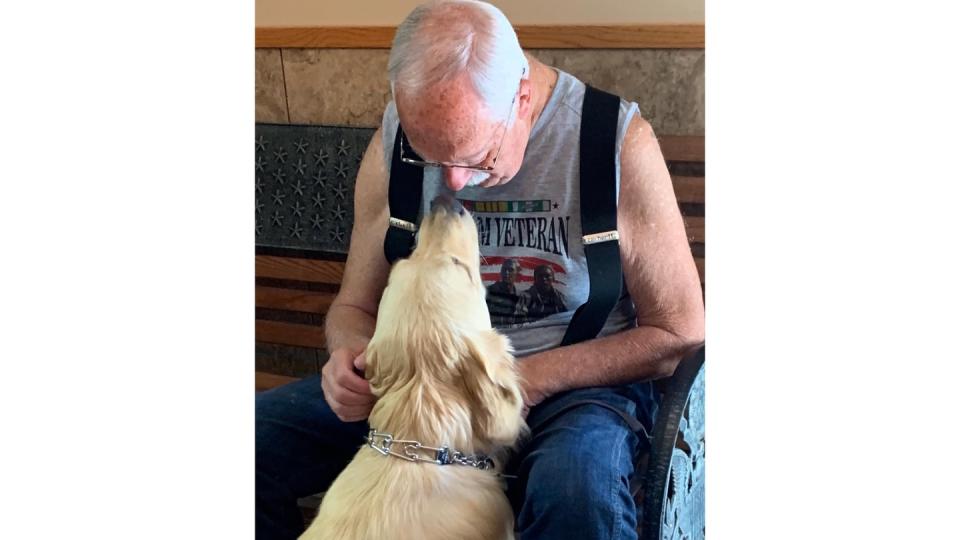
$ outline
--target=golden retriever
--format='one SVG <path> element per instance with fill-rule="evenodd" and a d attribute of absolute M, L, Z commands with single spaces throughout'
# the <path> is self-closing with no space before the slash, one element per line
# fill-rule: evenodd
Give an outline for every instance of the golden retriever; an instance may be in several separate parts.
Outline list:
<path fill-rule="evenodd" d="M 369 416 L 369 426 L 396 439 L 414 440 L 431 447 L 448 446 L 467 455 L 479 453 L 500 458 L 526 428 L 521 412 L 523 404 L 509 340 L 492 329 L 479 268 L 478 236 L 474 220 L 458 203 L 449 198 L 438 198 L 418 233 L 417 247 L 409 258 L 395 263 L 380 303 L 375 332 L 366 349 L 365 375 L 378 399 Z M 317 516 L 300 540 L 375 540 L 500 540 L 513 538 L 513 514 L 496 472 L 459 464 L 440 465 L 430 462 L 410 462 L 364 445 L 326 492 Z M 429 458 L 436 454 L 396 443 L 391 448 L 399 454 L 413 453 Z"/>

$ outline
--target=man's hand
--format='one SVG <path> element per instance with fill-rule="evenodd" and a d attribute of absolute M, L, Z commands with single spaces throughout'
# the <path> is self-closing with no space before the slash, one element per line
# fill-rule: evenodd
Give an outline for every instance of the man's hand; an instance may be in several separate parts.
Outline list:
<path fill-rule="evenodd" d="M 530 409 L 545 400 L 549 395 L 541 389 L 541 381 L 531 368 L 535 367 L 532 363 L 526 360 L 517 361 L 517 371 L 519 376 L 521 393 L 523 397 L 524 405 L 522 413 L 523 418 L 526 419 Z"/>
<path fill-rule="evenodd" d="M 362 376 L 365 365 L 365 358 L 364 351 L 355 351 L 342 348 L 333 351 L 323 368 L 321 384 L 325 399 L 339 419 L 345 422 L 354 422 L 363 420 L 367 418 L 376 400 L 370 389 L 369 383 Z"/>

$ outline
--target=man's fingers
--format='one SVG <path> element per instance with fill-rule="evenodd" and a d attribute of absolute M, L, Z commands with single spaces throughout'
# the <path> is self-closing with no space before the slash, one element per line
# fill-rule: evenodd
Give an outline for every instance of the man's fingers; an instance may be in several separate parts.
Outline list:
<path fill-rule="evenodd" d="M 336 374 L 336 383 L 340 386 L 358 394 L 367 395 L 372 395 L 368 381 L 351 371 L 353 370 L 346 369 L 348 370 L 343 370 Z"/>
<path fill-rule="evenodd" d="M 349 422 L 361 421 L 367 418 L 376 400 L 370 389 L 369 383 L 361 376 L 354 372 L 355 367 L 362 369 L 365 360 L 362 353 L 357 355 L 342 349 L 333 353 L 328 361 L 321 371 L 321 385 L 326 399 L 331 409 L 342 421 Z"/>
<path fill-rule="evenodd" d="M 372 393 L 368 394 L 360 394 L 333 382 L 332 378 L 321 377 L 321 387 L 325 396 L 334 400 L 339 404 L 344 405 L 356 406 L 369 405 L 375 402 L 375 397 Z"/>
<path fill-rule="evenodd" d="M 340 419 L 345 422 L 353 422 L 366 419 L 372 409 L 372 403 L 357 405 L 350 405 L 342 403 L 335 397 L 333 392 L 325 390 L 324 395 L 331 409 L 336 415 Z"/>
<path fill-rule="evenodd" d="M 369 415 L 372 406 L 349 406 L 340 404 L 335 410 L 332 405 L 331 407 L 339 418 L 345 422 L 354 422 L 366 419 Z"/>
<path fill-rule="evenodd" d="M 362 373 L 365 369 L 366 365 L 365 358 L 365 353 L 362 353 L 353 359 L 353 366 Z"/>
<path fill-rule="evenodd" d="M 343 405 L 356 406 L 370 405 L 374 403 L 376 398 L 371 394 L 360 394 L 345 388 L 332 389 L 333 396 L 337 401 Z"/>

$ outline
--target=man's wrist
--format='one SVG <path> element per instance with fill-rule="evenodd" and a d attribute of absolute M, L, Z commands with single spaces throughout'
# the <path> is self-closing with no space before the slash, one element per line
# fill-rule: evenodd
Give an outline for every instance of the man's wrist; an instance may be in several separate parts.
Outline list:
<path fill-rule="evenodd" d="M 518 361 L 518 369 L 522 382 L 522 386 L 526 394 L 526 398 L 530 406 L 536 405 L 561 390 L 557 388 L 555 378 L 550 376 L 545 370 L 546 364 L 544 361 L 546 359 L 541 352 L 522 359 Z"/>

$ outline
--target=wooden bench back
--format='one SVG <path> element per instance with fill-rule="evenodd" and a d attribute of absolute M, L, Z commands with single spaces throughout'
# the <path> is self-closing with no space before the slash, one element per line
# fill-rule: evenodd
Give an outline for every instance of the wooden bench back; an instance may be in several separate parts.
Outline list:
<path fill-rule="evenodd" d="M 353 189 L 359 161 L 374 129 L 257 124 L 257 186 L 256 325 L 256 384 L 258 390 L 270 388 L 319 371 L 327 357 L 323 327 L 324 317 L 339 288 L 344 269 L 353 212 Z M 704 277 L 704 137 L 682 136 L 662 136 L 660 143 L 669 168 L 691 246 L 702 281 Z"/>

